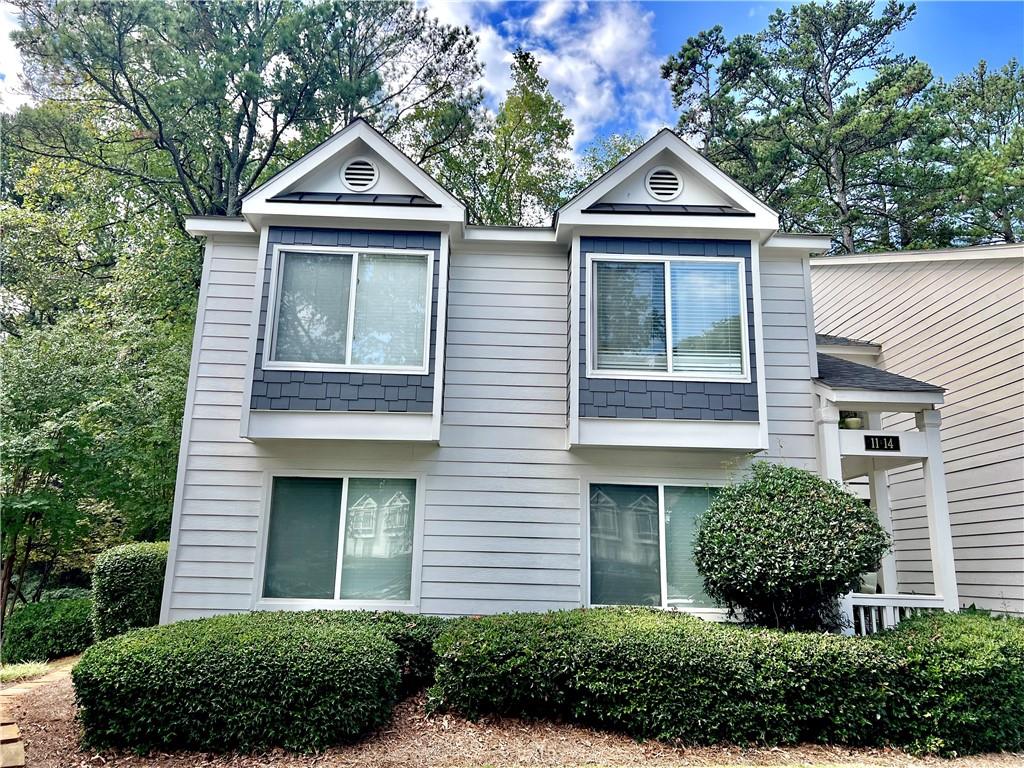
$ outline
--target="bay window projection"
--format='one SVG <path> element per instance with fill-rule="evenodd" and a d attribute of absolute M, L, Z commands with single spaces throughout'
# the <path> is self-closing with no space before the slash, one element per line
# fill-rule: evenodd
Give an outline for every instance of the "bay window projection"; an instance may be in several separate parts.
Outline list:
<path fill-rule="evenodd" d="M 267 537 L 263 598 L 356 600 L 406 602 L 410 601 L 416 488 L 416 480 L 385 478 L 324 478 L 278 477 L 273 480 Z"/>
<path fill-rule="evenodd" d="M 679 259 L 668 258 L 657 260 L 637 260 L 621 261 L 594 259 L 592 284 L 594 327 L 591 355 L 592 372 L 597 374 L 614 372 L 698 379 L 743 379 L 747 378 L 745 298 L 741 260 Z"/>
<path fill-rule="evenodd" d="M 268 358 L 271 364 L 306 364 L 343 369 L 378 370 L 423 370 L 427 359 L 427 333 L 431 300 L 428 256 L 424 254 L 392 254 L 280 251 L 278 264 L 279 276 L 271 348 Z"/>
<path fill-rule="evenodd" d="M 633 605 L 670 607 L 716 608 L 715 603 L 704 593 L 702 580 L 693 563 L 693 542 L 698 518 L 708 507 L 718 489 L 702 487 L 643 485 L 595 484 L 590 486 L 590 603 L 596 605 Z"/>

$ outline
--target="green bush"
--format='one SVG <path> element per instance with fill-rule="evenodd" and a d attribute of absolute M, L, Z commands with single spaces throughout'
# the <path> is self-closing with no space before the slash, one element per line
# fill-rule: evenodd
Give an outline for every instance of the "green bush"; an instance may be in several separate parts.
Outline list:
<path fill-rule="evenodd" d="M 23 605 L 4 621 L 0 658 L 5 663 L 29 661 L 45 661 L 81 653 L 94 641 L 91 619 L 92 601 L 88 599 L 59 599 Z"/>
<path fill-rule="evenodd" d="M 837 599 L 858 586 L 864 573 L 876 570 L 890 540 L 871 509 L 860 499 L 835 484 L 807 471 L 758 461 L 748 481 L 721 489 L 700 521 L 694 547 L 694 563 L 704 579 L 705 592 L 748 623 L 784 629 L 829 630 L 842 626 Z"/>
<path fill-rule="evenodd" d="M 565 719 L 618 730 L 640 738 L 679 740 L 688 744 L 727 743 L 793 744 L 805 741 L 857 745 L 890 744 L 923 752 L 960 753 L 1021 749 L 1024 726 L 1024 621 L 980 616 L 935 615 L 912 620 L 897 630 L 874 638 L 791 632 L 711 623 L 683 615 L 640 609 L 598 609 L 539 614 L 504 615 L 452 623 L 436 642 L 439 659 L 435 685 L 430 689 L 429 705 L 434 710 L 453 709 L 473 718 L 488 714 Z"/>
<path fill-rule="evenodd" d="M 117 546 L 102 552 L 96 559 L 92 580 L 94 607 L 93 623 L 96 639 L 101 640 L 138 628 L 157 625 L 159 618 L 168 549 L 168 542 L 134 543 Z"/>
<path fill-rule="evenodd" d="M 990 617 L 980 613 L 944 614 L 934 613 L 915 617 L 904 622 L 895 630 L 879 636 L 873 641 L 901 661 L 895 684 L 890 716 L 891 740 L 913 750 L 951 755 L 1001 750 L 1024 751 L 1024 619 Z"/>
<path fill-rule="evenodd" d="M 876 743 L 879 736 L 871 728 L 884 713 L 888 680 L 896 669 L 890 660 L 859 640 L 832 635 L 783 633 L 708 622 L 689 616 L 642 609 L 599 609 L 539 614 L 506 615 L 461 622 L 443 633 L 437 644 L 439 659 L 437 681 L 429 693 L 432 708 L 452 708 L 474 718 L 487 713 L 565 718 L 624 731 L 639 738 L 677 739 L 694 744 L 725 742 L 783 744 L 804 741 Z"/>
<path fill-rule="evenodd" d="M 401 679 L 398 647 L 373 626 L 350 620 L 335 620 L 328 614 L 256 613 L 189 621 L 131 632 L 98 643 L 88 650 L 72 672 L 79 714 L 88 744 L 101 747 L 124 746 L 141 750 L 184 748 L 211 750 L 284 748 L 307 751 L 353 740 L 386 721 L 398 696 Z"/>

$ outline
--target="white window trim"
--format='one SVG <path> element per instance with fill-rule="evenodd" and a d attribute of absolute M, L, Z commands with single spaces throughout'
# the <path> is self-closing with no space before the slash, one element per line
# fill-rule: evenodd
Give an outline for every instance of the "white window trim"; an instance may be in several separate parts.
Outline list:
<path fill-rule="evenodd" d="M 419 611 L 421 586 L 423 522 L 424 517 L 425 477 L 422 473 L 365 471 L 286 470 L 282 469 L 266 473 L 263 485 L 263 498 L 260 510 L 258 547 L 251 607 L 255 610 L 303 610 L 322 609 Z M 416 484 L 416 496 L 414 508 L 412 561 L 410 572 L 410 600 L 381 600 L 302 598 L 268 598 L 263 596 L 273 483 L 275 479 L 286 477 L 339 479 L 343 481 L 338 540 L 337 571 L 335 577 L 335 596 L 340 595 L 344 548 L 344 532 L 350 478 L 414 480 Z"/>
<path fill-rule="evenodd" d="M 643 486 L 656 488 L 659 508 L 659 563 L 661 587 L 661 605 L 653 607 L 668 611 L 692 614 L 700 617 L 718 621 L 727 620 L 728 612 L 726 608 L 699 606 L 688 606 L 684 604 L 670 604 L 668 600 L 667 557 L 665 506 L 664 496 L 666 487 L 720 488 L 727 484 L 726 480 L 717 481 L 720 485 L 688 479 L 678 480 L 588 478 L 584 481 L 585 495 L 581 524 L 581 533 L 584 543 L 583 551 L 584 559 L 581 570 L 582 602 L 584 607 L 617 607 L 613 605 L 591 602 L 591 547 L 590 524 L 590 499 L 593 485 Z"/>
<path fill-rule="evenodd" d="M 435 254 L 433 250 L 359 247 L 344 247 L 291 244 L 275 244 L 272 253 L 271 275 L 267 309 L 267 322 L 262 349 L 262 370 L 269 370 L 408 374 L 429 375 L 433 279 Z M 351 360 L 351 348 L 354 330 L 355 297 L 358 273 L 358 262 L 360 255 L 410 255 L 425 256 L 427 270 L 423 348 L 423 364 L 419 366 L 387 366 L 359 364 L 320 363 L 297 361 L 281 361 L 272 359 L 272 352 L 276 344 L 278 307 L 281 291 L 283 252 L 300 253 L 323 253 L 352 257 L 346 345 L 346 359 Z"/>
<path fill-rule="evenodd" d="M 586 378 L 632 380 L 669 380 L 673 381 L 750 383 L 749 332 L 745 259 L 740 257 L 670 255 L 666 256 L 630 254 L 587 253 L 585 290 L 587 319 L 586 332 Z M 736 264 L 739 279 L 742 358 L 742 373 L 730 376 L 714 376 L 672 370 L 671 338 L 672 328 L 670 264 L 674 262 L 708 263 L 708 262 Z M 598 261 L 621 262 L 661 263 L 665 265 L 666 337 L 667 371 L 616 369 L 598 369 L 595 364 L 595 338 L 597 317 L 595 280 L 596 272 L 593 263 Z"/>

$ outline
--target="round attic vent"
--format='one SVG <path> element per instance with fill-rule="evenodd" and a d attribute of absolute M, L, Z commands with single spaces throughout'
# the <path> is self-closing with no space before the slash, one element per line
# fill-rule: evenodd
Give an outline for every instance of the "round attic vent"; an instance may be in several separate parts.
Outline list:
<path fill-rule="evenodd" d="M 676 198 L 682 192 L 683 182 L 681 176 L 673 169 L 666 167 L 658 167 L 653 169 L 648 173 L 645 183 L 648 193 L 657 200 L 666 201 Z"/>
<path fill-rule="evenodd" d="M 362 158 L 355 158 L 345 164 L 342 171 L 342 181 L 347 188 L 354 192 L 363 192 L 369 190 L 376 184 L 379 174 L 377 166 L 369 160 Z"/>

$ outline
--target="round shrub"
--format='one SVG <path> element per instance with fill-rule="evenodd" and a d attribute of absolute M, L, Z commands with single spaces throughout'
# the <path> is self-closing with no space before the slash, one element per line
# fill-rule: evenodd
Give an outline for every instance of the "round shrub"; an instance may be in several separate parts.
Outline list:
<path fill-rule="evenodd" d="M 0 657 L 5 664 L 28 661 L 45 661 L 82 653 L 93 641 L 93 632 L 91 619 L 92 601 L 88 599 L 59 599 L 23 605 L 4 621 Z"/>
<path fill-rule="evenodd" d="M 397 646 L 372 627 L 354 622 L 324 620 L 323 616 L 302 620 L 304 614 L 256 613 L 187 621 L 131 632 L 95 644 L 72 671 L 79 714 L 88 744 L 101 747 L 122 746 L 140 750 L 186 748 L 215 751 L 265 749 L 278 746 L 308 752 L 355 739 L 387 720 L 397 699 L 400 682 Z"/>
<path fill-rule="evenodd" d="M 96 559 L 92 577 L 94 608 L 93 622 L 96 639 L 105 639 L 137 628 L 157 625 L 159 618 L 168 549 L 168 542 L 122 544 L 102 552 Z"/>
<path fill-rule="evenodd" d="M 978 613 L 945 614 L 938 612 L 916 616 L 900 624 L 896 629 L 873 638 L 874 644 L 901 661 L 886 724 L 890 740 L 918 752 L 935 752 L 948 756 L 993 751 L 1024 751 L 1024 620 L 1009 617 L 997 618 Z"/>
<path fill-rule="evenodd" d="M 721 490 L 699 522 L 694 549 L 694 563 L 702 575 L 707 593 L 749 623 L 777 628 L 811 630 L 839 628 L 843 620 L 838 609 L 838 598 L 857 587 L 864 573 L 876 570 L 890 543 L 874 512 L 861 500 L 836 484 L 807 471 L 758 461 L 749 480 Z"/>

